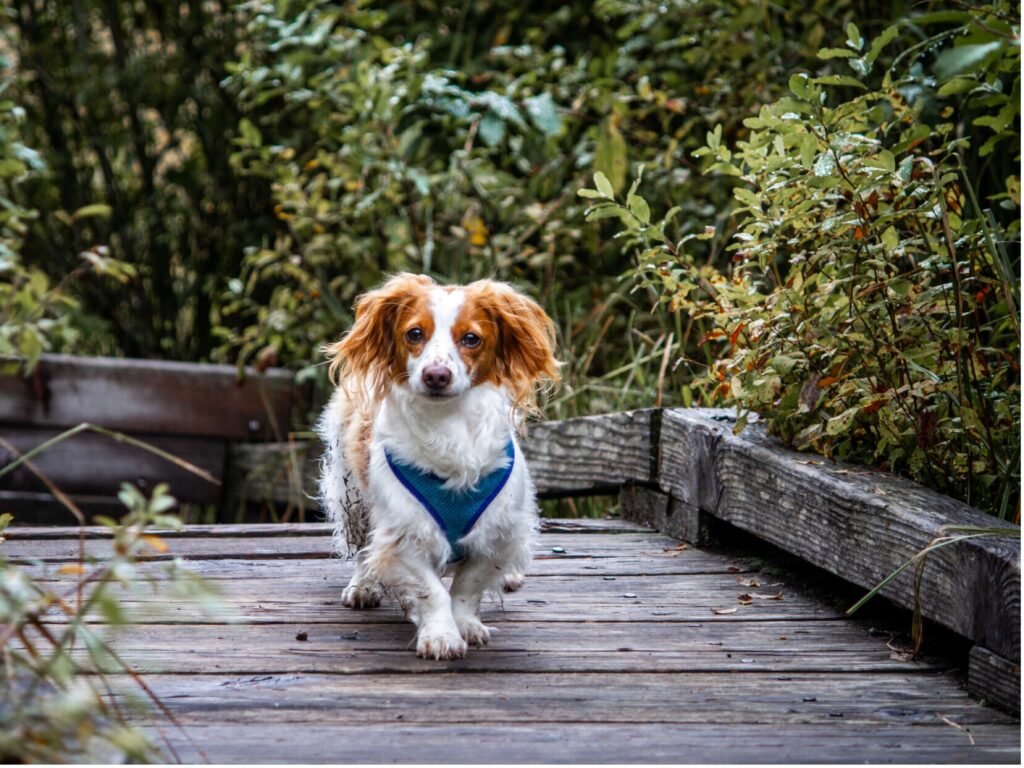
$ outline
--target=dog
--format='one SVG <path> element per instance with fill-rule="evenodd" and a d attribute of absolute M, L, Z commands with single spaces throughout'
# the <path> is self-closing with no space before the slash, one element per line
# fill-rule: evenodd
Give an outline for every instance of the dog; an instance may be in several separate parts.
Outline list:
<path fill-rule="evenodd" d="M 517 440 L 526 416 L 537 411 L 538 390 L 559 380 L 554 323 L 537 303 L 505 283 L 483 279 L 464 286 L 443 286 L 426 276 L 402 273 L 356 299 L 354 325 L 341 340 L 323 347 L 336 390 L 316 425 L 324 446 L 319 499 L 334 527 L 335 549 L 355 560 L 355 572 L 341 596 L 344 606 L 362 610 L 378 606 L 385 591 L 393 596 L 416 627 L 416 655 L 441 660 L 463 658 L 469 645 L 486 646 L 493 630 L 480 621 L 481 601 L 487 592 L 518 588 L 529 561 L 538 522 L 535 488 Z M 453 574 L 450 591 L 441 577 Z"/>

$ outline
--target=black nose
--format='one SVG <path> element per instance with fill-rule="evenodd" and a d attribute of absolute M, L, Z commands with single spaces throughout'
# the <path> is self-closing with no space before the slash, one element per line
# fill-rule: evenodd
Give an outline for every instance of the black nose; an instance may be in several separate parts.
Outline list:
<path fill-rule="evenodd" d="M 432 392 L 440 392 L 447 388 L 451 382 L 452 374 L 448 368 L 441 365 L 430 365 L 423 370 L 422 379 L 425 386 Z"/>

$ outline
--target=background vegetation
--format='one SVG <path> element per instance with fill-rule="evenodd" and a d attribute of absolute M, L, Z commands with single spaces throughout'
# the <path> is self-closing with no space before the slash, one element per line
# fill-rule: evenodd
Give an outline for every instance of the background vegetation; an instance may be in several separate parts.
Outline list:
<path fill-rule="evenodd" d="M 566 382 L 547 409 L 552 417 L 654 404 L 734 405 L 759 412 L 781 438 L 803 447 L 900 471 L 1006 517 L 1019 508 L 1019 3 L 838 1 L 805 3 L 622 1 L 535 3 L 216 2 L 140 3 L 133 0 L 25 1 L 5 10 L 2 49 L 8 68 L 0 105 L 0 349 L 34 358 L 45 349 L 284 366 L 321 385 L 318 346 L 347 328 L 353 297 L 393 270 L 414 269 L 459 282 L 490 274 L 516 282 L 538 297 L 559 324 Z"/>

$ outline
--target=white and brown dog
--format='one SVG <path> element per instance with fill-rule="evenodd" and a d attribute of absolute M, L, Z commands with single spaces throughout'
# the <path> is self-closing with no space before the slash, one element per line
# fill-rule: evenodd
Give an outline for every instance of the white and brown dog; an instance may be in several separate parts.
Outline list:
<path fill-rule="evenodd" d="M 357 300 L 355 324 L 341 340 L 326 347 L 332 379 L 338 386 L 317 427 L 325 448 L 320 485 L 321 504 L 335 525 L 335 543 L 341 553 L 356 556 L 356 570 L 341 598 L 350 609 L 379 606 L 384 589 L 393 594 L 417 628 L 416 653 L 424 658 L 449 659 L 464 657 L 468 644 L 486 645 L 492 631 L 479 620 L 484 593 L 516 585 L 531 558 L 531 543 L 537 528 L 535 489 L 515 436 L 525 414 L 536 409 L 537 386 L 558 379 L 553 322 L 537 304 L 505 283 L 483 280 L 464 286 L 441 286 L 425 276 L 399 274 Z M 446 572 L 454 573 L 450 592 L 441 581 Z"/>

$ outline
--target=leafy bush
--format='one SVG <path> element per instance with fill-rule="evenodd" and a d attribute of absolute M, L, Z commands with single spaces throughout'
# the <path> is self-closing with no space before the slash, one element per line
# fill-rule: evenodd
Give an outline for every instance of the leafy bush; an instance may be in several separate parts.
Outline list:
<path fill-rule="evenodd" d="M 901 32 L 889 27 L 870 46 L 852 23 L 843 47 L 821 49 L 822 60 L 848 62 L 852 74 L 792 75 L 790 93 L 745 121 L 750 135 L 730 150 L 717 128 L 697 155 L 708 158 L 708 171 L 736 177 L 737 231 L 729 248 L 735 265 L 727 274 L 698 263 L 685 250 L 695 235 L 674 243 L 665 233 L 675 212 L 652 224 L 648 204 L 632 190 L 624 205 L 613 202 L 605 181 L 581 194 L 598 200 L 589 217 L 616 216 L 626 225 L 627 238 L 641 246 L 645 283 L 659 287 L 668 305 L 708 324 L 704 341 L 724 343 L 707 379 L 716 398 L 762 414 L 770 430 L 792 445 L 889 468 L 1005 517 L 1019 504 L 1019 177 L 1010 174 L 993 182 L 980 176 L 978 161 L 995 155 L 1000 169 L 1013 154 L 1019 164 L 1019 24 L 1011 26 L 1005 4 L 912 21 L 958 23 L 901 54 L 888 70 L 876 66 L 883 51 Z M 901 60 L 951 41 L 933 60 L 937 83 L 924 74 L 917 60 L 900 76 Z"/>
<path fill-rule="evenodd" d="M 142 687 L 150 701 L 156 701 L 134 671 L 126 666 L 93 623 L 95 615 L 102 616 L 108 627 L 129 623 L 124 611 L 123 590 L 152 589 L 158 579 L 160 588 L 181 596 L 210 600 L 210 589 L 175 561 L 158 573 L 140 573 L 139 557 L 149 550 L 166 551 L 167 545 L 152 529 L 180 529 L 178 518 L 166 513 L 176 503 L 163 485 L 156 487 L 148 500 L 131 484 L 124 484 L 120 497 L 130 512 L 119 522 L 105 521 L 112 533 L 110 557 L 96 563 L 85 557 L 60 567 L 58 580 L 40 578 L 37 571 L 9 563 L 4 557 L 2 532 L 11 521 L 11 515 L 0 515 L 0 644 L 5 662 L 0 677 L 0 757 L 6 762 L 61 763 L 71 761 L 162 761 L 168 758 L 146 734 L 128 722 L 125 706 L 112 700 L 115 689 L 120 697 L 130 693 L 123 685 L 114 686 L 113 674 Z M 65 622 L 56 624 L 47 617 L 55 609 L 63 614 Z M 142 700 L 133 696 L 128 702 L 140 705 Z"/>

